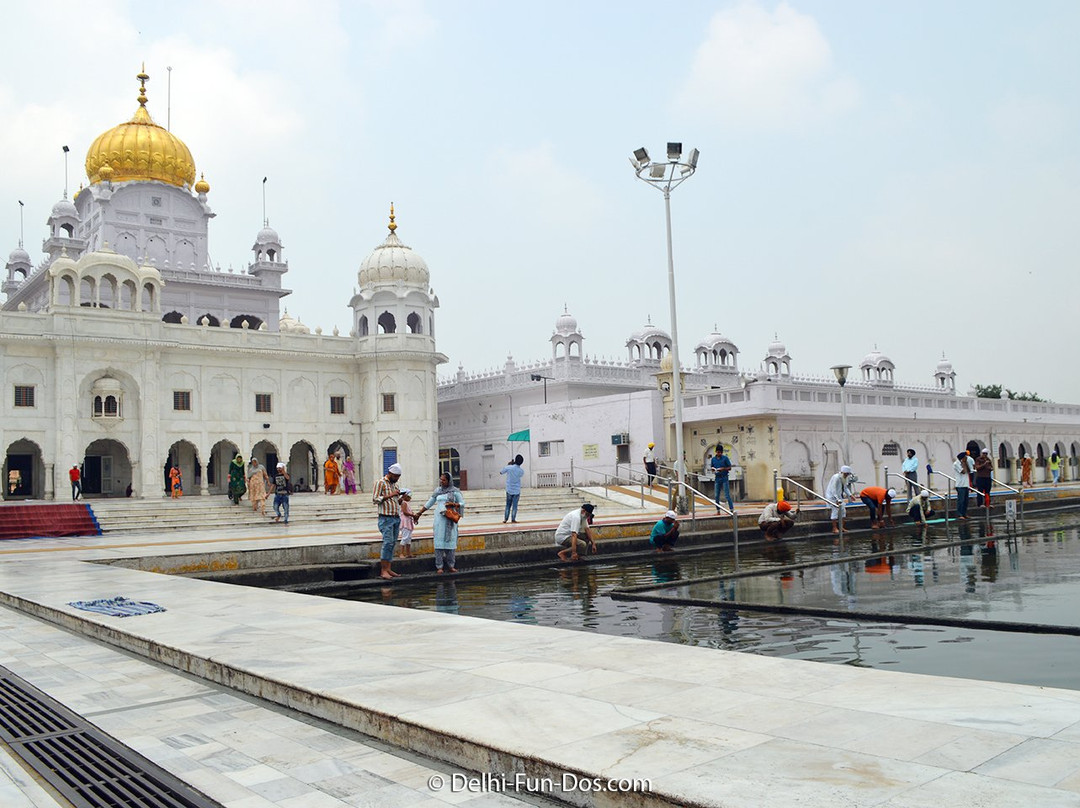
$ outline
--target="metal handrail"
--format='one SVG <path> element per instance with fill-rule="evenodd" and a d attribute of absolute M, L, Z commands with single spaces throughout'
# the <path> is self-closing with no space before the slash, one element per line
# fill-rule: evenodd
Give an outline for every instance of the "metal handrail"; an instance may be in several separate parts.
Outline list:
<path fill-rule="evenodd" d="M 773 469 L 773 479 L 774 477 L 773 488 L 774 492 L 780 489 L 778 483 L 782 481 L 793 485 L 798 489 L 806 492 L 816 499 L 819 499 L 834 508 L 841 509 L 842 504 L 834 501 L 825 496 L 803 485 L 790 477 L 780 475 L 778 469 Z M 845 520 L 838 513 L 838 526 L 839 534 L 842 541 Z M 796 499 L 797 507 L 801 507 L 801 500 Z"/>
<path fill-rule="evenodd" d="M 711 499 L 701 492 L 686 483 L 673 479 L 668 479 L 669 496 L 668 501 L 672 503 L 672 488 L 683 488 L 688 492 L 691 511 L 691 521 L 696 523 L 696 502 L 698 497 L 713 505 L 720 511 L 731 517 L 735 558 L 738 565 L 739 543 L 738 516 L 735 510 L 727 507 Z"/>
<path fill-rule="evenodd" d="M 930 471 L 931 474 L 936 473 L 946 477 L 950 482 L 946 495 L 944 496 L 927 486 L 923 485 L 916 480 L 912 480 L 901 473 L 895 472 L 890 472 L 887 466 L 884 468 L 885 474 L 885 483 L 887 488 L 890 475 L 905 483 L 913 486 L 927 492 L 932 496 L 942 499 L 945 503 L 944 507 L 945 513 L 944 520 L 947 527 L 949 520 L 949 504 L 952 488 L 951 484 L 955 480 L 942 472 Z M 925 520 L 921 518 L 920 522 L 925 525 Z"/>
<path fill-rule="evenodd" d="M 1022 490 L 1013 487 L 991 476 L 992 483 L 996 483 L 1002 487 L 1016 494 L 1016 498 L 1018 503 L 1019 519 L 1023 521 L 1023 510 L 1024 496 Z"/>
<path fill-rule="evenodd" d="M 586 467 L 578 467 L 592 474 L 596 474 L 600 475 L 606 479 L 612 479 L 616 481 L 616 484 L 621 484 L 619 475 L 611 475 L 606 472 Z M 640 506 L 643 510 L 645 506 L 644 492 L 645 483 L 638 483 L 640 491 Z M 574 480 L 574 476 L 575 466 L 571 457 L 571 487 L 576 487 Z M 605 498 L 614 501 L 614 499 L 605 493 L 600 494 Z M 606 488 L 607 482 L 602 487 Z"/>

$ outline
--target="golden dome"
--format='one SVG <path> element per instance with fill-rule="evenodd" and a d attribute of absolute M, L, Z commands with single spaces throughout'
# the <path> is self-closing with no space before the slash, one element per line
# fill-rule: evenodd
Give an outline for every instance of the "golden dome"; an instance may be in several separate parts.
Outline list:
<path fill-rule="evenodd" d="M 131 120 L 121 124 L 99 135 L 88 150 L 85 165 L 87 176 L 92 184 L 105 180 L 115 182 L 156 180 L 180 187 L 191 186 L 195 179 L 195 165 L 191 154 L 186 145 L 177 137 L 153 122 L 146 108 L 147 101 L 145 84 L 149 77 L 144 71 L 137 75 L 140 82 L 139 105 Z"/>
<path fill-rule="evenodd" d="M 205 194 L 210 191 L 210 187 L 209 183 L 205 181 L 204 175 L 200 173 L 200 178 L 198 182 L 195 183 L 194 188 L 195 192 L 199 194 Z"/>

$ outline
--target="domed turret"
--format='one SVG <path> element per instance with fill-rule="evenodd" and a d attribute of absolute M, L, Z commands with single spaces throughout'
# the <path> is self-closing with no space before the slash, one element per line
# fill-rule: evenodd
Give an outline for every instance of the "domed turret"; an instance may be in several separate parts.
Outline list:
<path fill-rule="evenodd" d="M 407 284 L 427 288 L 430 278 L 429 268 L 423 258 L 402 242 L 396 234 L 395 215 L 391 204 L 390 222 L 388 228 L 390 232 L 382 244 L 375 248 L 361 263 L 358 274 L 359 286 L 386 284 L 401 281 Z"/>
<path fill-rule="evenodd" d="M 874 350 L 867 354 L 859 364 L 863 374 L 863 381 L 878 385 L 892 386 L 895 366 L 891 359 L 879 351 L 875 345 Z"/>
<path fill-rule="evenodd" d="M 763 361 L 762 366 L 766 376 L 789 376 L 791 358 L 787 351 L 785 344 L 779 340 L 778 336 L 774 331 L 774 339 L 768 346 L 766 356 Z"/>
<path fill-rule="evenodd" d="M 706 370 L 737 370 L 737 361 L 738 349 L 732 341 L 718 331 L 715 324 L 713 332 L 702 340 L 695 348 L 699 368 Z"/>
<path fill-rule="evenodd" d="M 626 344 L 629 352 L 629 359 L 632 364 L 651 363 L 659 362 L 665 354 L 671 352 L 672 342 L 670 335 L 661 328 L 651 323 L 651 317 L 649 317 L 646 326 L 631 335 Z"/>
<path fill-rule="evenodd" d="M 64 218 L 69 217 L 78 219 L 78 212 L 73 202 L 65 197 L 59 201 L 52 207 L 51 218 Z"/>
<path fill-rule="evenodd" d="M 6 276 L 0 290 L 3 294 L 11 295 L 26 279 L 32 273 L 31 257 L 21 244 L 10 253 L 6 268 Z"/>
<path fill-rule="evenodd" d="M 146 81 L 150 78 L 144 71 L 136 75 L 140 83 L 139 106 L 130 120 L 104 132 L 95 139 L 87 153 L 85 164 L 86 174 L 92 184 L 104 181 L 118 182 L 133 181 L 158 181 L 179 187 L 189 187 L 195 182 L 195 164 L 190 152 L 182 140 L 154 122 L 146 108 Z"/>
<path fill-rule="evenodd" d="M 935 386 L 939 391 L 949 393 L 955 394 L 956 390 L 955 383 L 956 374 L 952 364 L 943 353 L 940 361 L 938 362 L 934 376 L 935 382 Z"/>
<path fill-rule="evenodd" d="M 564 303 L 564 312 L 556 319 L 555 326 L 551 340 L 553 351 L 553 359 L 574 358 L 580 359 L 583 355 L 583 337 L 579 329 L 578 322 L 574 316 L 569 313 L 566 305 Z"/>

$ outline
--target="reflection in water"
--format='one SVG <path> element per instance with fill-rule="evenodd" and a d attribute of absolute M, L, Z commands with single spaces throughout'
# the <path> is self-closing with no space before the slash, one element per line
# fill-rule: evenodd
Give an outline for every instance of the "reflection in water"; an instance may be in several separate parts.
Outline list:
<path fill-rule="evenodd" d="M 1080 637 L 1030 635 L 936 626 L 919 626 L 744 611 L 718 605 L 725 601 L 794 602 L 813 596 L 829 607 L 895 612 L 902 607 L 929 613 L 1006 620 L 1011 612 L 1030 622 L 1060 622 L 1072 612 L 1080 579 L 1080 543 L 1075 526 L 1060 530 L 1060 517 L 1046 517 L 1047 532 L 1004 540 L 987 534 L 973 521 L 948 534 L 938 524 L 921 531 L 900 530 L 844 540 L 844 554 L 889 553 L 881 560 L 844 561 L 834 542 L 780 542 L 741 548 L 740 570 L 764 572 L 780 566 L 837 558 L 835 565 L 688 586 L 679 582 L 734 572 L 734 560 L 728 551 L 677 552 L 660 557 L 647 552 L 637 561 L 581 566 L 540 566 L 497 571 L 485 576 L 397 582 L 392 586 L 357 591 L 355 599 L 488 618 L 827 662 L 1080 689 Z M 659 596 L 682 594 L 717 602 L 716 608 L 611 599 L 604 594 L 615 587 L 674 584 L 674 588 L 654 590 Z M 956 538 L 958 533 L 983 537 L 984 543 L 929 551 L 924 546 Z M 1039 522 L 1029 517 L 1023 526 L 1030 531 Z"/>

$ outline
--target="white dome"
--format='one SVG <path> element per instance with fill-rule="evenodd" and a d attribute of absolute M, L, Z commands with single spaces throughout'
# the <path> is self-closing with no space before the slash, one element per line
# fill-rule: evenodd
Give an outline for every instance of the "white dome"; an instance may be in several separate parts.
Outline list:
<path fill-rule="evenodd" d="M 578 323 L 575 317 L 569 313 L 564 308 L 564 313 L 558 317 L 555 323 L 555 333 L 562 334 L 570 334 L 578 332 Z"/>
<path fill-rule="evenodd" d="M 737 352 L 738 350 L 734 343 L 725 336 L 714 330 L 711 334 L 706 337 L 697 345 L 695 350 L 713 350 L 722 347 L 728 348 L 729 352 Z"/>
<path fill-rule="evenodd" d="M 279 321 L 279 332 L 286 333 L 309 334 L 311 330 L 300 322 L 299 318 L 294 318 L 289 315 L 286 307 L 282 316 Z"/>
<path fill-rule="evenodd" d="M 52 209 L 51 218 L 58 218 L 69 217 L 78 219 L 78 212 L 74 204 L 71 200 L 64 198 L 56 203 Z"/>
<path fill-rule="evenodd" d="M 267 225 L 258 232 L 256 239 L 256 244 L 280 244 L 280 238 L 276 230 Z"/>
<path fill-rule="evenodd" d="M 936 367 L 937 372 L 942 373 L 953 373 L 953 364 L 944 357 L 942 357 L 941 361 L 939 361 Z"/>
<path fill-rule="evenodd" d="M 423 258 L 402 242 L 392 231 L 380 246 L 376 247 L 361 263 L 357 278 L 361 286 L 378 283 L 401 281 L 427 289 L 430 277 L 429 269 Z"/>
<path fill-rule="evenodd" d="M 776 337 L 774 341 L 769 344 L 767 352 L 768 356 L 782 356 L 787 354 L 786 345 Z"/>
<path fill-rule="evenodd" d="M 639 338 L 643 341 L 650 341 L 653 339 L 658 337 L 665 340 L 670 340 L 671 338 L 669 334 L 661 328 L 650 323 L 639 333 Z"/>
<path fill-rule="evenodd" d="M 865 356 L 860 364 L 860 368 L 871 367 L 876 368 L 883 365 L 888 365 L 892 366 L 895 364 L 889 358 L 875 348 L 875 349 Z"/>
<path fill-rule="evenodd" d="M 20 263 L 25 263 L 29 264 L 31 262 L 29 253 L 21 247 L 17 247 L 9 254 L 9 263 L 13 264 Z"/>

